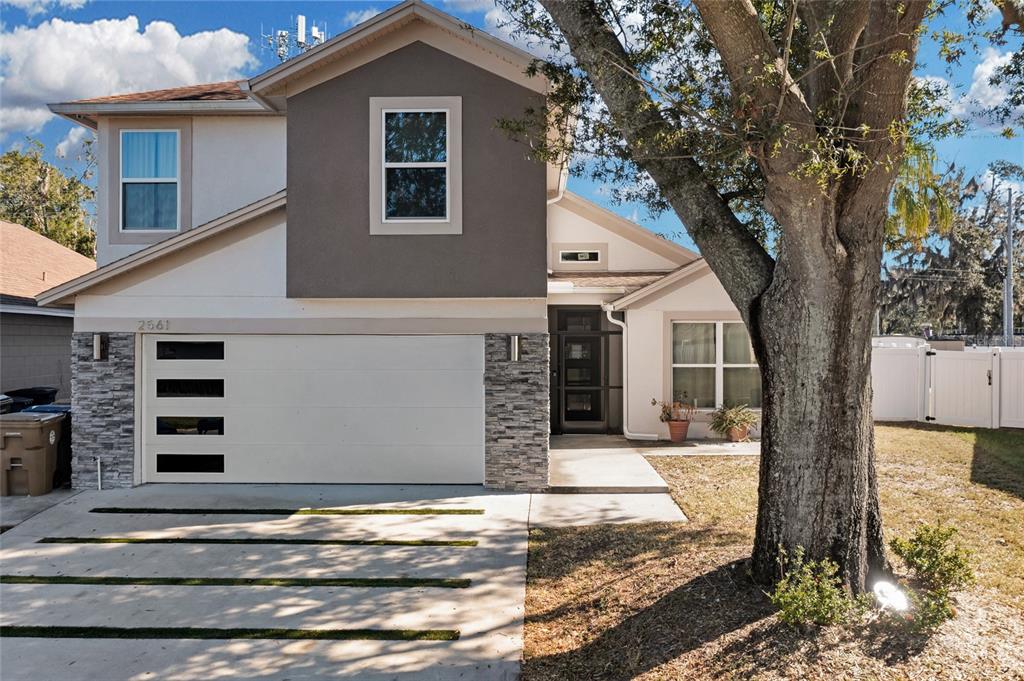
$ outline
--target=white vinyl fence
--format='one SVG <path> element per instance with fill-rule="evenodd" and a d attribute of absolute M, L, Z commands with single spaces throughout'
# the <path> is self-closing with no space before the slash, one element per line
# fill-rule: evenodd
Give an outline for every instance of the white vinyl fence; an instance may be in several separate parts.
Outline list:
<path fill-rule="evenodd" d="M 962 351 L 937 351 L 919 339 L 875 339 L 872 358 L 873 407 L 875 419 L 879 421 L 897 421 L 918 420 L 950 425 L 992 428 L 1007 427 L 1024 428 L 1024 348 L 972 348 Z"/>

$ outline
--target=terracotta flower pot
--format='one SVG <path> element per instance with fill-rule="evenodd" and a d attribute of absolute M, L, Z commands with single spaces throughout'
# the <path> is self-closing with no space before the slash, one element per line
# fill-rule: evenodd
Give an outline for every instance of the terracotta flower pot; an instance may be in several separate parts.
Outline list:
<path fill-rule="evenodd" d="M 748 427 L 735 427 L 727 429 L 727 437 L 730 442 L 738 442 L 748 439 L 749 429 Z"/>
<path fill-rule="evenodd" d="M 688 433 L 689 421 L 668 421 L 667 423 L 669 428 L 670 440 L 675 443 L 683 442 L 686 438 Z"/>

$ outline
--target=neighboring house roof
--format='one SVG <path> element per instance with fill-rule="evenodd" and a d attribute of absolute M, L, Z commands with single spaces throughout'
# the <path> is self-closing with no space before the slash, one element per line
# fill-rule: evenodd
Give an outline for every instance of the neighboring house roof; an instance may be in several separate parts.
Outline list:
<path fill-rule="evenodd" d="M 68 104 L 96 104 L 122 102 L 159 102 L 182 101 L 209 101 L 214 100 L 223 101 L 244 100 L 248 98 L 247 94 L 241 90 L 240 85 L 245 80 L 234 80 L 220 82 L 115 95 L 87 99 L 75 100 Z"/>
<path fill-rule="evenodd" d="M 568 282 L 574 288 L 621 288 L 627 293 L 649 285 L 663 278 L 672 271 L 665 271 L 656 272 L 648 271 L 633 272 L 589 271 L 575 271 L 573 272 L 553 272 L 548 275 L 549 282 Z"/>
<path fill-rule="evenodd" d="M 685 265 L 702 258 L 699 254 L 663 237 L 572 192 L 565 191 L 561 199 L 553 204 L 571 211 L 638 245 L 680 265 Z"/>
<path fill-rule="evenodd" d="M 9 305 L 35 306 L 35 295 L 96 269 L 95 261 L 61 245 L 42 235 L 20 225 L 0 220 L 0 304 Z"/>
<path fill-rule="evenodd" d="M 100 283 L 136 269 L 153 261 L 263 216 L 286 205 L 286 190 L 281 191 L 196 227 L 154 244 L 84 275 L 48 290 L 36 297 L 39 305 L 56 305 L 73 302 L 73 297 Z"/>

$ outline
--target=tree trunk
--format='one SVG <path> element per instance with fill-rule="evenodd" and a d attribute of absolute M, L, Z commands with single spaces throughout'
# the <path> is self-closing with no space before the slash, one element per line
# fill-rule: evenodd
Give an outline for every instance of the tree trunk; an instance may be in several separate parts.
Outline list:
<path fill-rule="evenodd" d="M 860 592 L 870 587 L 869 576 L 887 572 L 875 475 L 870 373 L 872 319 L 879 281 L 880 246 L 861 253 L 844 249 L 814 248 L 818 256 L 810 257 L 806 250 L 796 257 L 779 257 L 772 282 L 756 306 L 753 334 L 761 356 L 764 400 L 757 526 L 752 563 L 755 578 L 769 584 L 781 576 L 780 551 L 790 554 L 802 546 L 810 559 L 832 558 L 840 567 L 840 576 L 852 591 Z M 820 225 L 813 230 L 807 225 L 806 233 L 822 234 Z"/>

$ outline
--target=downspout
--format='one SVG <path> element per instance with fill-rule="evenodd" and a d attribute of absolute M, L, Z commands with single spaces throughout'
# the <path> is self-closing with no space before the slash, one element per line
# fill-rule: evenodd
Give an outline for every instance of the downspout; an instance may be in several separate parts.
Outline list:
<path fill-rule="evenodd" d="M 648 440 L 655 441 L 660 439 L 659 434 L 637 433 L 630 431 L 629 426 L 628 361 L 628 328 L 625 323 L 614 318 L 612 314 L 614 309 L 612 304 L 603 304 L 602 308 L 606 313 L 607 320 L 622 329 L 622 350 L 623 354 L 622 367 L 623 397 L 623 433 L 628 440 Z"/>

